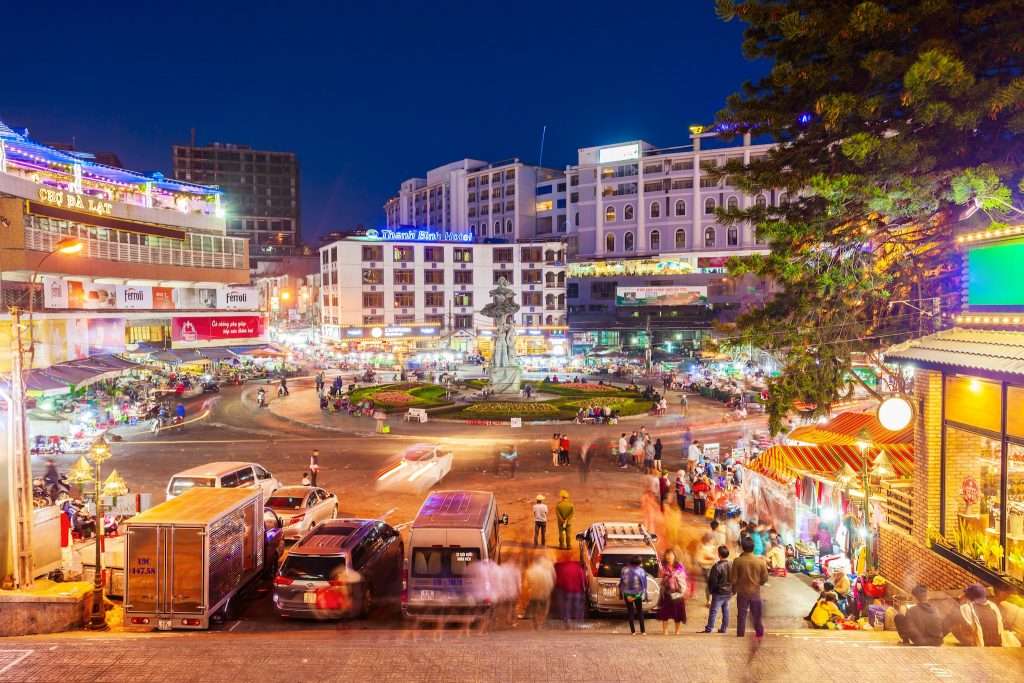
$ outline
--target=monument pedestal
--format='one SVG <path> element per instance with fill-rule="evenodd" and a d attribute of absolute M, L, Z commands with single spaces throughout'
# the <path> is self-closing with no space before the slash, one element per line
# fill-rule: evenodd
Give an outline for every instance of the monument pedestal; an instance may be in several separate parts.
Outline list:
<path fill-rule="evenodd" d="M 496 395 L 511 394 L 518 395 L 520 390 L 522 375 L 522 368 L 518 367 L 501 367 L 489 369 L 489 380 L 490 388 Z"/>

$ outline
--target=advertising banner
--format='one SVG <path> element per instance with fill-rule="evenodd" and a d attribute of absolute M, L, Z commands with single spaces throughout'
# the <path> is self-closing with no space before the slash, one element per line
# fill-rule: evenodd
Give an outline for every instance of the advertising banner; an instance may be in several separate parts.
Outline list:
<path fill-rule="evenodd" d="M 258 315 L 242 315 L 240 316 L 220 316 L 204 317 L 192 316 L 172 318 L 172 342 L 192 342 L 259 338 L 263 335 L 263 317 Z"/>
<path fill-rule="evenodd" d="M 90 283 L 82 283 L 83 301 L 82 308 L 93 310 L 113 310 L 117 308 L 117 286 L 104 284 Z"/>
<path fill-rule="evenodd" d="M 126 347 L 125 340 L 125 318 L 94 318 L 87 321 L 88 338 L 88 355 L 123 353 Z"/>
<path fill-rule="evenodd" d="M 69 307 L 68 286 L 67 281 L 60 277 L 42 276 L 42 283 L 45 308 L 64 309 Z"/>
<path fill-rule="evenodd" d="M 692 305 L 700 303 L 707 297 L 707 286 L 658 286 L 654 287 L 616 287 L 616 306 L 671 306 Z"/>
<path fill-rule="evenodd" d="M 152 298 L 153 308 L 159 310 L 173 310 L 176 308 L 174 298 L 174 289 L 167 287 L 152 287 Z"/>
<path fill-rule="evenodd" d="M 121 309 L 139 309 L 148 310 L 153 308 L 153 303 L 152 288 L 148 286 L 126 286 L 118 285 L 116 288 L 116 308 Z"/>
<path fill-rule="evenodd" d="M 217 308 L 228 310 L 259 310 L 259 293 L 257 288 L 253 287 L 232 287 L 230 288 L 222 288 L 217 290 Z"/>

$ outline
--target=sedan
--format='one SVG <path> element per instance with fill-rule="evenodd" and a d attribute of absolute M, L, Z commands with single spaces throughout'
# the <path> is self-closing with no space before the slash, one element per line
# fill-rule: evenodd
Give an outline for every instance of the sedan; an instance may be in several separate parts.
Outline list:
<path fill-rule="evenodd" d="M 422 490 L 438 484 L 451 470 L 454 453 L 437 444 L 416 444 L 407 449 L 399 462 L 380 474 L 377 479 L 379 487 L 385 488 Z"/>
<path fill-rule="evenodd" d="M 266 503 L 266 507 L 278 514 L 283 521 L 283 536 L 285 540 L 293 541 L 298 539 L 310 529 L 323 522 L 336 518 L 338 513 L 338 501 L 336 495 L 328 492 L 321 488 L 310 486 L 285 486 L 276 490 Z"/>

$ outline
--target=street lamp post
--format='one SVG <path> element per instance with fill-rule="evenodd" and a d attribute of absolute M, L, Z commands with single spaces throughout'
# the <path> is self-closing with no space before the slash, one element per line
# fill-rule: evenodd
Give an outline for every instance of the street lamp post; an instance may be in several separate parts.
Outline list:
<path fill-rule="evenodd" d="M 82 250 L 84 243 L 76 238 L 65 238 L 57 242 L 51 251 L 45 254 L 36 265 L 29 282 L 29 325 L 27 350 L 22 335 L 22 309 L 18 306 L 10 306 L 13 335 L 15 339 L 15 348 L 12 358 L 9 410 L 13 447 L 9 477 L 10 485 L 14 495 L 8 497 L 15 502 L 11 513 L 14 529 L 14 582 L 20 588 L 29 588 L 33 582 L 32 532 L 33 520 L 33 499 L 32 495 L 30 449 L 28 443 L 27 413 L 25 409 L 24 356 L 28 349 L 31 367 L 34 348 L 33 314 L 34 310 L 34 284 L 43 263 L 55 253 L 73 254 Z M 2 284 L 0 284 L 0 305 L 2 305 Z"/>
<path fill-rule="evenodd" d="M 864 538 L 868 561 L 873 568 L 877 568 L 877 556 L 871 549 L 869 516 L 870 514 L 870 476 L 884 477 L 892 474 L 891 464 L 885 452 L 880 450 L 870 465 L 867 456 L 872 444 L 866 431 L 862 431 L 856 443 L 861 453 L 861 476 L 864 495 L 864 508 L 862 522 L 862 534 Z M 849 468 L 852 475 L 852 470 L 848 465 L 843 474 Z"/>
<path fill-rule="evenodd" d="M 82 456 L 71 469 L 68 476 L 69 481 L 83 486 L 91 481 L 94 485 L 95 507 L 94 523 L 95 529 L 95 565 L 93 595 L 90 616 L 85 628 L 92 630 L 107 630 L 107 626 L 103 598 L 103 583 L 102 550 L 104 533 L 103 512 L 103 497 L 127 494 L 127 487 L 117 471 L 113 470 L 104 482 L 101 476 L 101 464 L 111 457 L 110 447 L 102 437 L 91 446 L 88 456 Z"/>

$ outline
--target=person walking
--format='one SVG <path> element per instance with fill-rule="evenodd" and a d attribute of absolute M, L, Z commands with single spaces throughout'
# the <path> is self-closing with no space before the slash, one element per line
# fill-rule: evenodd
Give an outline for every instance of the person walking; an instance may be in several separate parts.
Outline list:
<path fill-rule="evenodd" d="M 709 633 L 713 632 L 717 615 L 720 609 L 722 617 L 718 632 L 725 634 L 728 628 L 729 614 L 729 604 L 732 594 L 732 586 L 730 582 L 731 567 L 728 560 L 729 550 L 727 546 L 721 544 L 717 550 L 718 560 L 708 572 L 707 581 L 708 592 L 711 599 L 708 616 L 708 620 L 703 633 Z"/>
<path fill-rule="evenodd" d="M 654 443 L 654 466 L 657 472 L 663 472 L 662 460 L 663 452 L 663 445 L 659 436 Z"/>
<path fill-rule="evenodd" d="M 570 448 L 570 441 L 567 433 L 562 433 L 560 438 L 559 447 L 559 461 L 560 465 L 567 466 L 570 464 L 569 458 Z"/>
<path fill-rule="evenodd" d="M 541 629 L 546 622 L 550 608 L 551 595 L 554 588 L 556 576 L 554 565 L 545 553 L 541 553 L 526 570 L 525 577 L 528 592 L 527 615 L 533 621 L 535 629 Z"/>
<path fill-rule="evenodd" d="M 550 447 L 552 458 L 552 466 L 557 468 L 559 464 L 560 442 L 560 433 L 554 433 L 550 442 Z"/>
<path fill-rule="evenodd" d="M 645 636 L 645 619 L 643 603 L 647 593 L 647 575 L 641 565 L 641 560 L 639 556 L 634 556 L 626 567 L 622 569 L 618 586 L 619 595 L 625 602 L 627 617 L 631 634 L 636 635 L 635 620 L 639 622 L 640 633 Z"/>
<path fill-rule="evenodd" d="M 567 549 L 571 549 L 571 525 L 575 510 L 574 504 L 571 501 L 568 491 L 562 489 L 559 495 L 560 501 L 556 506 L 556 514 L 559 531 L 559 548 Z"/>
<path fill-rule="evenodd" d="M 280 380 L 279 391 L 279 396 L 289 396 L 290 394 L 287 384 L 287 379 L 283 374 Z"/>
<path fill-rule="evenodd" d="M 533 516 L 535 524 L 534 528 L 533 545 L 537 546 L 539 537 L 539 545 L 543 546 L 546 545 L 546 528 L 549 510 L 547 505 L 544 502 L 545 496 L 539 493 L 532 508 Z"/>
<path fill-rule="evenodd" d="M 742 539 L 741 545 L 742 553 L 732 564 L 730 571 L 730 582 L 737 599 L 737 637 L 743 637 L 745 633 L 748 611 L 752 619 L 755 631 L 755 635 L 759 640 L 764 635 L 763 612 L 763 604 L 760 593 L 761 586 L 767 582 L 769 576 L 765 560 L 753 553 L 754 547 L 753 539 L 748 536 Z"/>
<path fill-rule="evenodd" d="M 589 441 L 582 446 L 580 453 L 579 470 L 580 482 L 585 483 L 588 481 L 590 465 L 591 465 L 591 442 Z"/>
<path fill-rule="evenodd" d="M 618 466 L 620 469 L 624 469 L 628 468 L 628 451 L 629 447 L 625 432 L 622 432 L 618 441 Z"/>
<path fill-rule="evenodd" d="M 672 487 L 667 473 L 662 472 L 658 478 L 659 488 L 659 495 L 660 509 L 664 511 L 667 499 Z"/>
<path fill-rule="evenodd" d="M 680 405 L 681 403 L 681 409 L 683 417 L 687 417 L 688 413 L 688 397 L 684 392 L 681 396 Z"/>
<path fill-rule="evenodd" d="M 587 577 L 582 565 L 578 561 L 574 560 L 569 552 L 563 552 L 560 559 L 554 566 L 556 576 L 555 583 L 562 621 L 566 629 L 582 624 L 584 613 L 585 593 L 587 586 Z"/>
<path fill-rule="evenodd" d="M 675 487 L 676 503 L 681 512 L 685 512 L 686 508 L 687 484 L 686 476 L 683 470 L 678 470 L 674 482 Z"/>
<path fill-rule="evenodd" d="M 310 457 L 309 468 L 311 484 L 313 486 L 317 486 L 318 475 L 320 470 L 319 461 L 319 450 L 314 449 Z"/>
<path fill-rule="evenodd" d="M 682 449 L 681 456 L 684 460 L 688 459 L 689 451 L 693 441 L 692 431 L 688 425 L 682 435 Z"/>
<path fill-rule="evenodd" d="M 683 624 L 687 622 L 685 603 L 685 595 L 688 589 L 688 578 L 684 567 L 676 558 L 674 551 L 670 549 L 664 553 L 660 570 L 660 592 L 657 617 L 662 624 L 662 634 L 667 635 L 669 621 L 673 621 L 675 625 L 675 635 L 679 635 Z"/>

